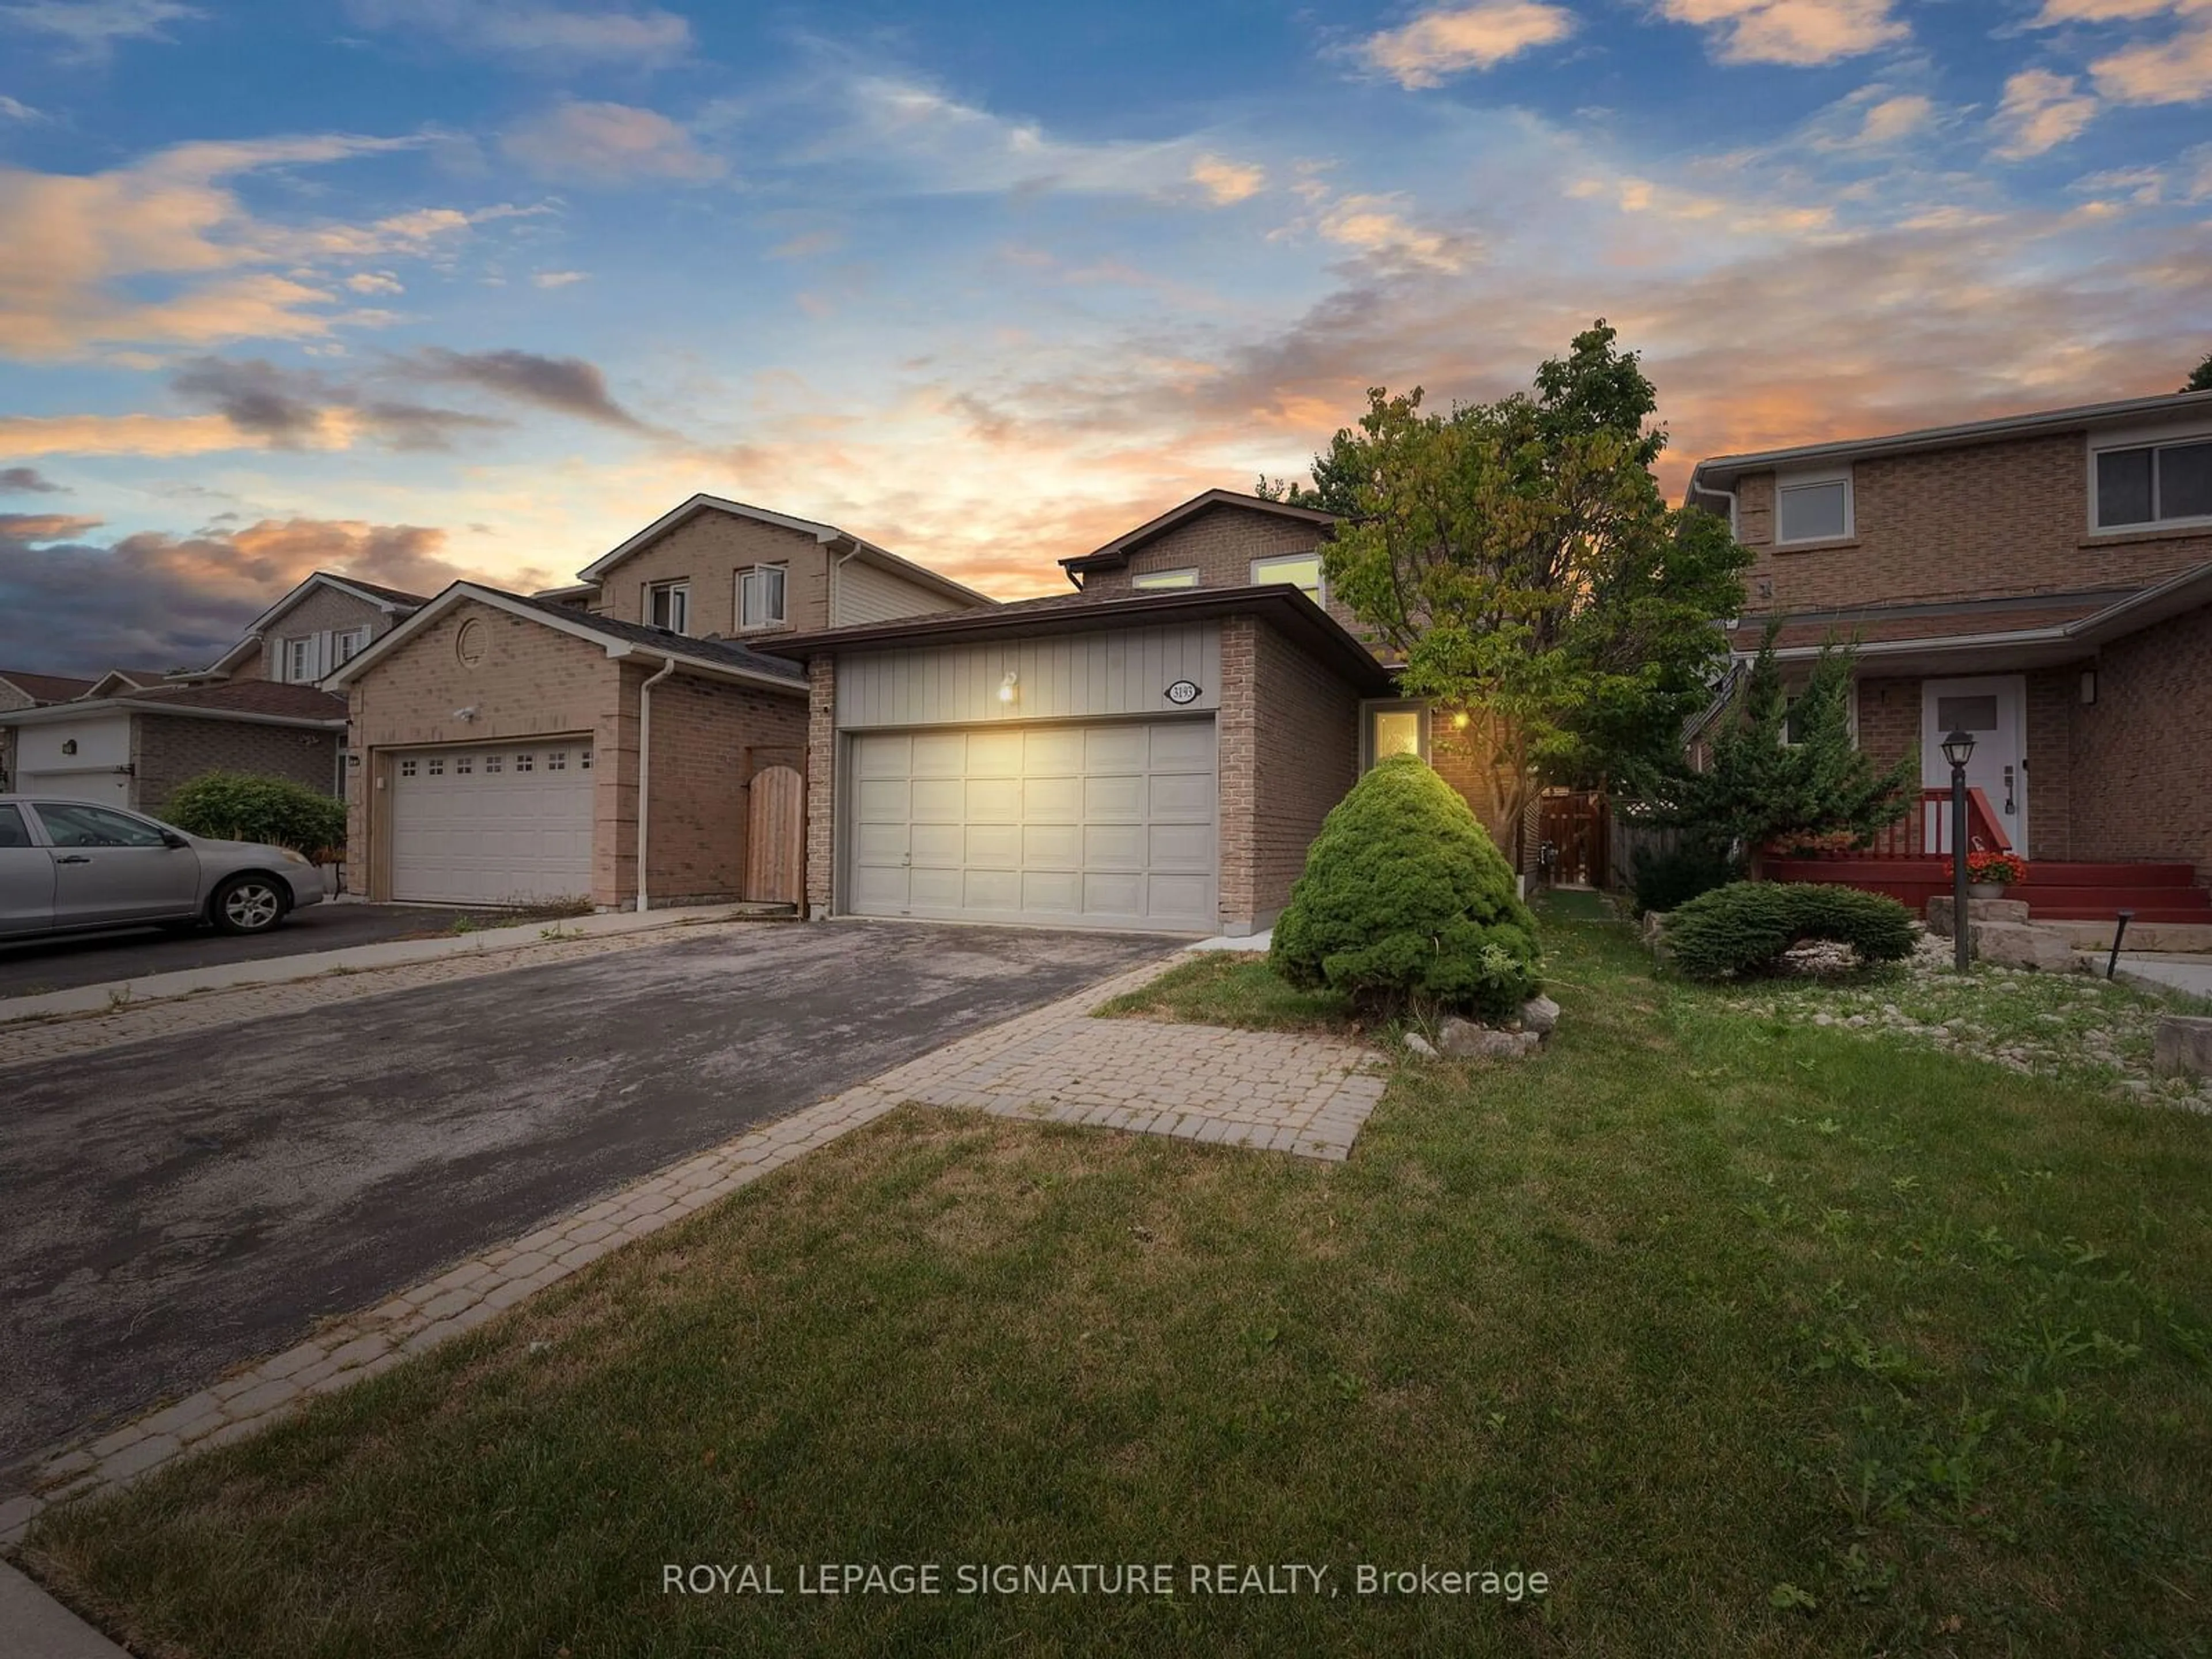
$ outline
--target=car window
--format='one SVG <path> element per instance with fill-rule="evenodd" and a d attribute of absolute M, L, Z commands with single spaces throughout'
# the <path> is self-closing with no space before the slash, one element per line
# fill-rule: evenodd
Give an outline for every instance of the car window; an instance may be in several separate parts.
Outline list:
<path fill-rule="evenodd" d="M 38 802 L 33 806 L 53 845 L 63 848 L 112 847 L 159 847 L 166 844 L 161 830 L 149 823 L 122 813 L 88 805 Z"/>
<path fill-rule="evenodd" d="M 20 809 L 11 805 L 0 805 L 0 848 L 21 848 L 31 846 L 30 837 Z"/>

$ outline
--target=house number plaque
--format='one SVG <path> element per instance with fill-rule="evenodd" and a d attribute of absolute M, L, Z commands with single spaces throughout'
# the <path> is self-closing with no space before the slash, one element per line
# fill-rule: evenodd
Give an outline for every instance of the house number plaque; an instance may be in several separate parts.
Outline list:
<path fill-rule="evenodd" d="M 1189 705 L 1200 696 L 1200 688 L 1194 683 L 1187 679 L 1179 679 L 1165 688 L 1164 695 L 1170 702 L 1178 706 Z"/>

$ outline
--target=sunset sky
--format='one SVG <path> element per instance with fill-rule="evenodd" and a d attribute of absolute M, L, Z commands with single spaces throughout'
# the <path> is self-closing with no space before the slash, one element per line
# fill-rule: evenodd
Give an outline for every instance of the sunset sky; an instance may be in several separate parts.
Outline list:
<path fill-rule="evenodd" d="M 318 565 L 429 592 L 459 574 L 527 589 L 556 583 L 689 495 L 704 489 L 843 526 L 1007 599 L 1064 586 L 1055 565 L 1200 489 L 1296 472 L 1376 386 L 1425 385 L 1433 403 L 1499 396 L 1600 314 L 1644 354 L 1672 434 L 1665 484 L 1706 454 L 2172 390 L 2212 345 L 2212 0 L 2057 0 L 1918 5 L 1884 0 L 1486 0 L 1468 7 L 1134 0 L 1108 7 L 599 4 L 592 0 L 0 0 L 0 666 L 60 671 L 210 661 L 283 587 Z"/>

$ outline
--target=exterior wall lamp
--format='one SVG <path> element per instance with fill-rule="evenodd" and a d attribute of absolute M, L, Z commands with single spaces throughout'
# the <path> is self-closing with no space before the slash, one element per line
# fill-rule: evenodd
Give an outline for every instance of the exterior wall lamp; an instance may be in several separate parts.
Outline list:
<path fill-rule="evenodd" d="M 1942 741 L 1941 749 L 1951 769 L 1954 957 L 1955 970 L 1963 975 L 1971 970 L 1971 926 L 1969 918 L 1967 800 L 1966 769 L 1975 747 L 1974 737 L 1962 729 L 1954 729 Z"/>
<path fill-rule="evenodd" d="M 998 690 L 998 698 L 1002 703 L 1012 704 L 1017 701 L 1018 693 L 1018 676 L 1017 672 L 1010 670 L 1006 674 Z"/>

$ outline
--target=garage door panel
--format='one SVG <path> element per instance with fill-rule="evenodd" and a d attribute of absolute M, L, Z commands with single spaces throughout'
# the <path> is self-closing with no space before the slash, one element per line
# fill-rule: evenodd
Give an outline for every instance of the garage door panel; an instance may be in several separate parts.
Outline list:
<path fill-rule="evenodd" d="M 857 913 L 1103 927 L 1211 930 L 1217 920 L 1215 740 L 1211 719 L 854 735 L 852 763 L 860 822 L 851 837 L 848 907 Z"/>
<path fill-rule="evenodd" d="M 1023 791 L 1025 819 L 1030 823 L 1048 822 L 1069 824 L 1079 823 L 1083 816 L 1083 781 L 1080 776 L 1054 776 L 1041 778 L 1033 776 L 1024 780 Z"/>
<path fill-rule="evenodd" d="M 592 893 L 595 805 L 587 745 L 571 744 L 554 748 L 538 744 L 399 755 L 392 770 L 389 818 L 391 883 L 395 899 L 492 903 L 587 896 Z"/>
<path fill-rule="evenodd" d="M 966 785 L 966 814 L 969 821 L 989 821 L 1018 824 L 1022 816 L 1023 790 L 1019 777 L 1004 778 L 969 778 Z"/>
<path fill-rule="evenodd" d="M 1113 771 L 1142 772 L 1147 765 L 1148 737 L 1143 726 L 1090 727 L 1084 733 L 1086 772 Z"/>
<path fill-rule="evenodd" d="M 1073 871 L 1082 869 L 1085 860 L 1085 836 L 1082 826 L 1073 824 L 1031 824 L 1022 827 L 1019 838 L 1020 861 L 1025 867 Z"/>
<path fill-rule="evenodd" d="M 1146 780 L 1141 774 L 1121 775 L 1091 775 L 1085 780 L 1085 818 L 1090 822 L 1143 823 L 1145 817 Z"/>

